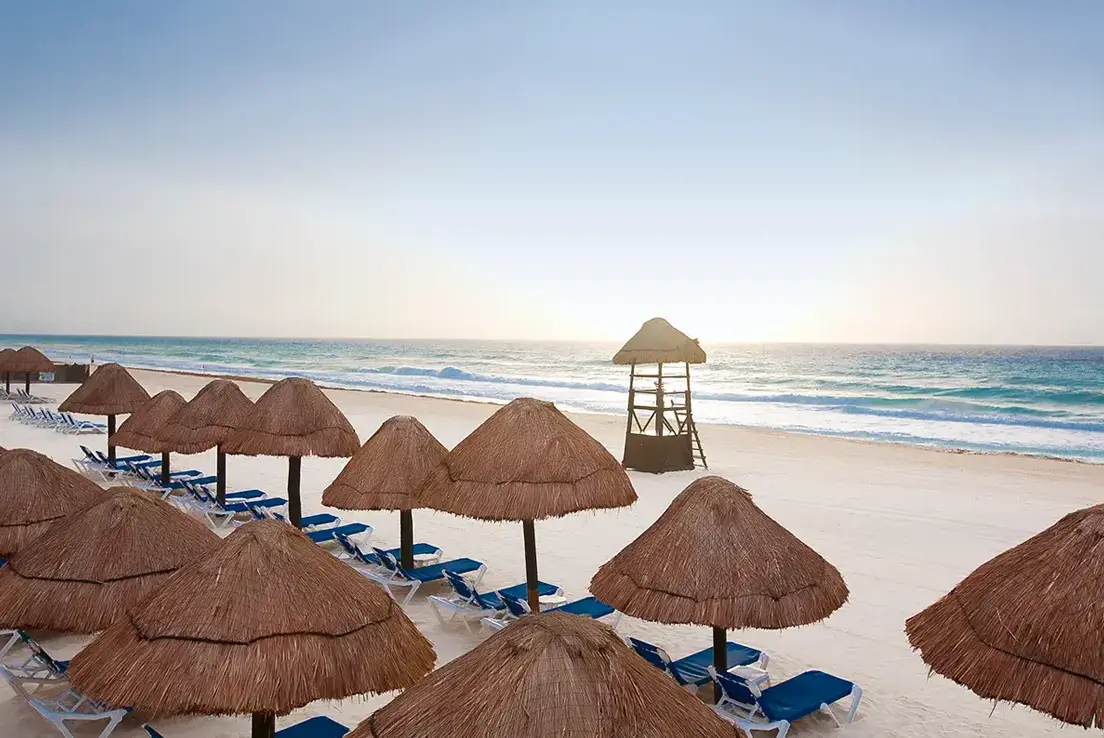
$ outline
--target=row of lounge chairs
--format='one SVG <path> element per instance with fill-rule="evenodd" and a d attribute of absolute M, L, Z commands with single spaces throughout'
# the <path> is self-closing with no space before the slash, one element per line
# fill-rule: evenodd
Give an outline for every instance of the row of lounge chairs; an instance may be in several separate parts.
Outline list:
<path fill-rule="evenodd" d="M 130 711 L 129 709 L 110 709 L 99 703 L 86 697 L 69 683 L 67 671 L 70 662 L 55 659 L 25 631 L 0 631 L 0 637 L 8 636 L 7 642 L 0 650 L 0 674 L 18 695 L 24 698 L 31 707 L 54 726 L 66 738 L 74 738 L 72 730 L 76 724 L 107 721 L 98 738 L 107 738 Z M 348 732 L 349 728 L 325 716 L 316 716 L 276 732 L 280 738 L 340 738 Z M 147 724 L 142 726 L 151 738 L 165 738 L 154 728 Z M 18 649 L 18 655 L 8 656 Z"/>
<path fill-rule="evenodd" d="M 8 391 L 0 388 L 0 400 L 7 400 L 30 404 L 48 404 L 54 401 L 49 398 L 33 395 L 24 389 L 20 389 Z"/>
<path fill-rule="evenodd" d="M 75 435 L 93 433 L 97 434 L 106 433 L 107 425 L 78 419 L 69 413 L 56 413 L 48 409 L 38 409 L 25 405 L 13 404 L 13 411 L 9 418 L 27 425 L 51 429 L 62 433 Z"/>
<path fill-rule="evenodd" d="M 19 696 L 23 697 L 32 708 L 57 728 L 65 738 L 74 738 L 69 724 L 108 721 L 98 738 L 106 738 L 130 711 L 126 709 L 110 709 L 84 695 L 69 684 L 67 670 L 70 662 L 54 659 L 26 631 L 0 631 L 0 636 L 8 635 L 8 641 L 0 650 L 0 675 Z M 11 656 L 18 648 L 18 655 Z"/>
<path fill-rule="evenodd" d="M 693 690 L 712 682 L 720 687 L 721 698 L 714 708 L 719 715 L 733 723 L 749 738 L 753 738 L 753 732 L 777 730 L 777 738 L 784 738 L 795 721 L 819 712 L 826 714 L 841 728 L 842 724 L 832 706 L 850 698 L 844 714 L 844 722 L 851 723 L 862 699 L 862 689 L 856 683 L 816 670 L 810 670 L 773 685 L 766 669 L 771 657 L 766 652 L 731 641 L 727 643 L 727 663 L 731 665 L 727 672 L 719 672 L 715 669 L 713 648 L 709 648 L 673 661 L 662 648 L 636 638 L 628 638 L 627 642 L 641 657 L 668 674 L 683 687 Z"/>
<path fill-rule="evenodd" d="M 855 683 L 814 669 L 773 685 L 766 668 L 771 658 L 766 652 L 733 642 L 727 642 L 728 672 L 716 672 L 712 647 L 673 661 L 663 649 L 640 639 L 626 638 L 627 643 L 643 658 L 692 691 L 715 682 L 723 695 L 714 709 L 750 738 L 758 731 L 777 731 L 777 738 L 784 738 L 793 722 L 821 711 L 842 725 L 832 706 L 849 699 L 842 720 L 850 723 L 858 709 L 863 690 Z M 429 543 L 414 543 L 415 567 L 401 566 L 398 548 L 363 547 L 359 542 L 371 535 L 372 527 L 364 523 L 343 523 L 336 515 L 322 513 L 302 518 L 304 534 L 320 545 L 337 544 L 337 556 L 385 588 L 389 595 L 407 605 L 424 584 L 445 584 L 449 591 L 427 598 L 442 625 L 460 621 L 468 630 L 475 621 L 494 631 L 530 614 L 525 583 L 488 592 L 478 589 L 487 568 L 484 563 L 467 557 L 442 561 L 442 548 Z M 85 457 L 78 464 L 116 482 L 123 481 L 158 494 L 191 512 L 204 516 L 216 529 L 252 518 L 284 519 L 287 501 L 255 489 L 228 493 L 222 505 L 208 486 L 216 480 L 193 469 L 174 473 L 166 486 L 155 473 L 160 462 L 143 455 L 119 459 L 111 466 L 104 455 L 82 447 Z M 568 602 L 558 585 L 541 582 L 538 586 L 544 612 L 559 611 L 597 619 L 606 617 L 615 629 L 621 616 L 610 606 L 591 596 Z M 278 732 L 282 738 L 337 738 L 347 729 L 326 718 L 314 718 Z M 147 726 L 150 737 L 157 738 L 158 732 Z"/>

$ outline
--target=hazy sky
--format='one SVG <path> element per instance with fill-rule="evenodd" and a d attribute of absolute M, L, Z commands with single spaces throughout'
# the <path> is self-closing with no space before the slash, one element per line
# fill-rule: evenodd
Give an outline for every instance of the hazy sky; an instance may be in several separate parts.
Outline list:
<path fill-rule="evenodd" d="M 543 338 L 627 338 L 644 319 L 660 314 L 703 340 L 1104 343 L 1104 3 L 1000 0 L 654 2 L 643 0 L 538 3 L 425 0 L 322 2 L 15 0 L 0 5 L 0 331 L 202 335 Z"/>

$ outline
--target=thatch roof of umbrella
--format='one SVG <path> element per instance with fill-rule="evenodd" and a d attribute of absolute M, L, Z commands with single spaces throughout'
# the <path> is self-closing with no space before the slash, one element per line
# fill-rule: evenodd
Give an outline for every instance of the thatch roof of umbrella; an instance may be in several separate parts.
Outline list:
<path fill-rule="evenodd" d="M 187 403 L 178 393 L 172 390 L 163 390 L 133 412 L 109 439 L 110 444 L 149 453 L 156 453 L 174 450 L 171 445 L 162 440 L 159 435 L 166 422 L 184 408 Z"/>
<path fill-rule="evenodd" d="M 24 347 L 5 356 L 0 357 L 0 371 L 18 373 L 53 372 L 56 368 L 55 364 L 40 351 L 32 346 L 24 346 Z"/>
<path fill-rule="evenodd" d="M 148 392 L 120 365 L 113 363 L 102 365 L 58 407 L 60 412 L 70 412 L 94 415 L 119 415 L 132 413 L 150 399 Z"/>
<path fill-rule="evenodd" d="M 521 397 L 502 407 L 455 447 L 430 473 L 417 496 L 422 506 L 482 520 L 536 520 L 564 515 L 582 510 L 616 508 L 633 504 L 637 496 L 623 467 L 602 445 L 565 416 L 552 403 Z"/>
<path fill-rule="evenodd" d="M 631 364 L 682 363 L 698 364 L 706 362 L 706 355 L 696 339 L 691 338 L 674 327 L 663 318 L 653 318 L 643 324 L 638 331 L 613 357 L 613 364 Z"/>
<path fill-rule="evenodd" d="M 237 430 L 230 434 L 223 443 L 223 451 L 229 454 L 301 457 L 306 456 L 335 457 L 348 457 L 355 454 L 360 445 L 356 432 L 339 408 L 311 381 L 299 378 L 287 378 L 271 386 L 256 402 Z"/>
<path fill-rule="evenodd" d="M 78 473 L 64 467 L 45 456 L 29 449 L 13 449 L 0 455 L 0 557 L 8 558 L 22 550 L 26 545 L 44 532 L 56 521 L 91 504 L 103 493 L 102 488 Z"/>
<path fill-rule="evenodd" d="M 0 349 L 0 372 L 5 372 L 10 371 L 5 368 L 5 364 L 9 361 L 10 357 L 15 354 L 15 350 L 10 348 Z"/>
<path fill-rule="evenodd" d="M 166 444 L 169 450 L 187 454 L 199 453 L 210 449 L 222 443 L 230 433 L 239 428 L 253 408 L 253 403 L 234 382 L 224 379 L 216 379 L 205 385 L 187 405 L 170 418 L 156 433 L 157 437 Z"/>
<path fill-rule="evenodd" d="M 909 641 L 931 668 L 985 698 L 1023 704 L 1066 722 L 1087 727 L 1104 727 L 1104 651 L 1099 646 L 1104 617 L 1100 595 L 1104 582 L 1104 505 L 1097 505 L 1068 514 L 1049 528 L 981 565 L 941 599 L 905 622 Z"/>
<path fill-rule="evenodd" d="M 111 625 L 161 584 L 179 568 L 201 558 L 221 540 L 203 524 L 168 503 L 133 488 L 119 487 L 108 490 L 103 498 L 57 522 L 0 569 L 0 627 L 42 629 L 61 632 L 95 633 Z"/>
<path fill-rule="evenodd" d="M 346 738 L 420 738 L 434 734 L 459 738 L 560 738 L 564 736 L 586 736 L 590 738 L 667 738 L 674 736 L 733 738 L 733 728 L 669 677 L 632 652 L 607 626 L 587 618 L 559 613 L 525 617 L 500 631 L 395 698 L 352 731 Z"/>
<path fill-rule="evenodd" d="M 441 462 L 449 451 L 414 417 L 400 415 L 387 419 L 351 459 L 331 485 L 323 491 L 322 505 L 341 509 L 360 510 L 410 510 L 421 506 L 415 496 L 429 472 Z"/>
<path fill-rule="evenodd" d="M 824 619 L 846 602 L 849 590 L 837 569 L 756 506 L 748 492 L 722 477 L 710 476 L 695 480 L 677 497 L 655 523 L 598 570 L 590 583 L 591 594 L 626 614 L 655 622 L 693 624 L 727 629 L 748 628 L 776 629 L 804 625 Z"/>
<path fill-rule="evenodd" d="M 407 688 L 434 668 L 434 648 L 384 590 L 315 544 L 290 525 L 280 521 L 254 521 L 238 528 L 209 554 L 180 569 L 168 582 L 99 636 L 73 659 L 68 673 L 73 684 L 85 694 L 110 706 L 129 706 L 156 716 L 184 714 L 285 714 L 312 701 Z"/>

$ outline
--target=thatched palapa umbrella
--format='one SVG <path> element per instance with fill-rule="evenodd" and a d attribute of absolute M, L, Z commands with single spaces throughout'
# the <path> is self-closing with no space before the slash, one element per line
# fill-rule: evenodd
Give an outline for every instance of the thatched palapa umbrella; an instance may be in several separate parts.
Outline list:
<path fill-rule="evenodd" d="M 170 460 L 171 445 L 160 439 L 159 433 L 168 420 L 185 407 L 186 401 L 174 390 L 163 390 L 153 397 L 132 413 L 129 417 L 109 439 L 111 444 L 148 453 L 161 453 L 162 459 L 160 470 L 162 484 L 169 484 L 171 475 Z"/>
<path fill-rule="evenodd" d="M 339 408 L 311 381 L 299 378 L 287 378 L 271 386 L 254 405 L 237 430 L 231 433 L 223 443 L 223 449 L 227 454 L 289 456 L 288 496 L 290 521 L 299 528 L 301 515 L 300 480 L 302 456 L 352 457 L 360 446 L 356 432 Z"/>
<path fill-rule="evenodd" d="M 15 354 L 15 350 L 10 348 L 5 348 L 0 351 L 0 372 L 3 372 L 5 384 L 5 392 L 10 392 L 10 372 L 5 367 L 10 357 Z"/>
<path fill-rule="evenodd" d="M 75 471 L 66 468 L 43 455 L 28 449 L 13 449 L 0 455 L 0 557 L 9 558 L 18 552 L 57 521 L 95 501 L 103 492 L 102 488 Z"/>
<path fill-rule="evenodd" d="M 694 624 L 713 628 L 715 668 L 727 671 L 727 630 L 746 628 L 780 629 L 810 624 L 826 618 L 846 602 L 849 590 L 838 570 L 760 509 L 746 490 L 723 478 L 710 476 L 698 479 L 681 492 L 657 521 L 596 572 L 589 587 L 593 595 L 624 613 L 650 621 L 671 624 Z"/>
<path fill-rule="evenodd" d="M 172 450 L 186 454 L 200 453 L 217 447 L 217 496 L 220 503 L 225 503 L 226 485 L 226 454 L 221 446 L 229 434 L 240 427 L 254 406 L 234 381 L 217 378 L 201 389 L 187 405 L 169 419 L 157 432 L 158 437 Z"/>
<path fill-rule="evenodd" d="M 416 495 L 430 471 L 440 463 L 448 451 L 415 417 L 399 415 L 386 420 L 352 458 L 330 486 L 323 491 L 322 502 L 329 507 L 351 510 L 400 510 L 400 559 L 404 567 L 413 568 L 413 509 L 421 506 Z"/>
<path fill-rule="evenodd" d="M 314 544 L 299 531 L 279 521 L 254 521 L 238 528 L 209 554 L 180 569 L 167 583 L 104 632 L 72 660 L 68 673 L 73 684 L 87 696 L 111 706 L 129 706 L 156 716 L 253 714 L 253 738 L 268 738 L 274 734 L 275 718 L 318 699 L 338 699 L 369 692 L 380 693 L 409 687 L 433 668 L 436 656 L 430 643 L 384 590 Z"/>
<path fill-rule="evenodd" d="M 221 540 L 203 524 L 168 503 L 133 488 L 119 487 L 107 490 L 99 500 L 61 520 L 23 549 L 0 572 L 0 627 L 38 629 L 61 632 L 92 633 L 104 630 L 147 596 L 179 568 L 202 558 Z"/>
<path fill-rule="evenodd" d="M 355 728 L 346 738 L 421 738 L 438 735 L 453 738 L 562 738 L 569 735 L 590 738 L 669 738 L 674 735 L 701 738 L 734 738 L 733 728 L 692 695 L 631 651 L 607 626 L 592 620 L 560 612 L 520 619 L 408 689 Z"/>
<path fill-rule="evenodd" d="M 552 403 L 520 397 L 498 410 L 458 445 L 431 471 L 417 496 L 425 507 L 483 520 L 523 522 L 529 606 L 535 612 L 539 612 L 534 521 L 580 511 L 625 507 L 638 499 L 625 470 L 602 445 L 561 413 Z"/>
<path fill-rule="evenodd" d="M 132 413 L 150 399 L 148 392 L 120 365 L 112 363 L 102 365 L 58 407 L 58 411 L 107 416 L 108 426 L 108 455 L 113 464 L 115 460 L 115 447 L 111 440 L 116 430 L 116 416 Z"/>
<path fill-rule="evenodd" d="M 972 690 L 982 698 L 1022 704 L 1071 724 L 1099 728 L 1104 726 L 1104 650 L 1100 646 L 1104 620 L 1101 593 L 1104 588 L 1104 504 L 1069 513 L 1047 529 L 981 565 L 941 599 L 905 622 L 908 639 L 931 669 Z"/>
<path fill-rule="evenodd" d="M 32 374 L 43 372 L 53 372 L 57 369 L 52 361 L 36 348 L 29 346 L 25 346 L 2 359 L 3 363 L 1 367 L 6 374 L 15 373 L 25 373 L 25 391 L 30 392 Z"/>

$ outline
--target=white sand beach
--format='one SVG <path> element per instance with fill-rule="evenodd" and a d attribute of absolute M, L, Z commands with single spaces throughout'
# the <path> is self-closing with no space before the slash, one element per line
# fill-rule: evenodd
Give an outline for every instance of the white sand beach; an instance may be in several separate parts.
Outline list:
<path fill-rule="evenodd" d="M 729 638 L 769 651 L 775 680 L 813 667 L 858 682 L 866 692 L 856 722 L 840 731 L 822 715 L 798 722 L 790 735 L 874 737 L 982 736 L 1007 737 L 1042 736 L 1060 725 L 1031 710 L 988 703 L 939 676 L 930 677 L 919 656 L 911 652 L 903 632 L 905 618 L 933 602 L 979 564 L 1041 530 L 1069 511 L 1103 501 L 1104 466 L 1011 456 L 954 454 L 916 448 L 703 424 L 700 434 L 711 469 L 657 476 L 630 472 L 640 499 L 632 508 L 539 522 L 536 527 L 541 580 L 561 584 L 569 596 L 583 596 L 594 571 L 654 521 L 688 483 L 705 473 L 722 475 L 749 489 L 766 512 L 818 551 L 842 572 L 852 592 L 848 604 L 823 623 L 794 630 L 732 632 Z M 516 584 L 524 579 L 521 525 L 485 523 L 419 510 L 415 514 L 415 538 L 441 545 L 447 557 L 469 556 L 487 562 L 486 588 Z M 450 449 L 496 409 L 491 405 L 379 393 L 326 390 L 356 428 L 362 443 L 392 414 L 414 414 Z M 68 465 L 81 441 L 103 448 L 104 437 L 68 436 L 5 419 L 0 420 L 0 447 L 30 447 Z M 486 635 L 440 625 L 421 592 L 407 611 L 435 646 L 441 664 L 470 649 Z M 661 626 L 624 617 L 618 630 L 624 635 L 641 635 L 679 657 L 712 644 L 707 628 Z M 287 470 L 284 458 L 229 457 L 228 476 L 231 488 L 259 487 L 273 494 L 284 494 Z M 58 734 L 6 686 L 0 686 L 0 737 L 51 738 Z M 166 738 L 237 738 L 248 733 L 247 717 L 156 720 Z M 278 722 L 278 728 L 313 714 L 326 714 L 351 727 L 389 699 L 390 695 L 312 705 Z M 320 494 L 343 467 L 345 459 L 303 460 L 303 514 L 321 511 Z M 576 415 L 572 418 L 620 458 L 625 419 L 613 416 Z M 151 394 L 170 387 L 189 399 L 208 381 L 202 377 L 133 371 Z M 362 520 L 374 526 L 373 543 L 399 544 L 397 513 L 341 513 L 345 520 Z M 63 659 L 78 651 L 87 639 L 43 634 L 42 642 Z M 174 458 L 174 466 L 215 472 L 214 452 Z M 124 738 L 143 735 L 138 717 L 130 716 L 113 734 Z M 73 387 L 41 385 L 37 390 L 60 401 Z M 266 384 L 241 382 L 250 398 L 260 397 Z M 98 734 L 87 725 L 77 736 Z"/>

